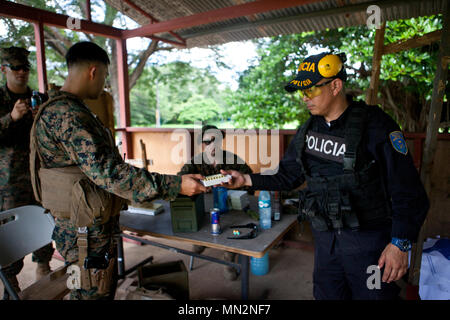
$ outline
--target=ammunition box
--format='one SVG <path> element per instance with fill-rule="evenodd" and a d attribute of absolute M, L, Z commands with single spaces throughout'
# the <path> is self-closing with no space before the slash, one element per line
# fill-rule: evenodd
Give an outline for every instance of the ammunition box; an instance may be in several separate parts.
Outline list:
<path fill-rule="evenodd" d="M 180 196 L 170 203 L 172 226 L 172 232 L 197 232 L 202 226 L 203 221 L 205 213 L 204 210 L 204 198 L 203 193 L 194 197 Z"/>

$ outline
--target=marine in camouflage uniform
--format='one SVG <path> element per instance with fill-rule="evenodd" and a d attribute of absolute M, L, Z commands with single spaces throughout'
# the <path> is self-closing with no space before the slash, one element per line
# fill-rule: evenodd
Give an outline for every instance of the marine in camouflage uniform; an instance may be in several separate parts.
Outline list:
<path fill-rule="evenodd" d="M 55 96 L 64 95 L 68 97 L 49 104 L 42 113 L 36 124 L 36 133 L 38 144 L 38 151 L 44 161 L 45 168 L 58 168 L 76 165 L 93 182 L 98 186 L 120 197 L 138 202 L 149 201 L 157 196 L 167 199 L 174 199 L 180 191 L 181 178 L 176 176 L 167 176 L 148 172 L 142 169 L 126 164 L 117 152 L 114 152 L 115 146 L 109 142 L 108 135 L 105 128 L 101 126 L 95 116 L 82 101 L 75 96 L 60 90 Z M 111 246 L 112 235 L 119 232 L 118 216 L 103 224 L 98 220 L 89 230 L 89 256 L 104 256 Z M 56 219 L 56 224 L 53 235 L 58 250 L 67 262 L 71 263 L 78 260 L 77 232 L 70 220 Z M 90 293 L 83 290 L 73 290 L 71 298 L 78 299 L 88 298 L 93 299 L 99 298 L 93 288 Z"/>
<path fill-rule="evenodd" d="M 243 160 L 234 153 L 221 149 L 220 147 L 214 146 L 215 136 L 221 135 L 217 127 L 210 125 L 205 125 L 202 129 L 201 140 L 203 152 L 196 155 L 187 163 L 185 163 L 177 175 L 197 173 L 207 176 L 211 175 L 220 174 L 220 170 L 234 170 L 250 174 L 253 170 Z M 238 277 L 235 269 L 229 266 L 224 266 L 224 277 L 229 280 L 234 280 Z M 223 258 L 227 261 L 234 261 L 237 254 L 230 252 L 224 252 Z M 206 248 L 203 246 L 193 245 L 194 252 L 201 253 Z M 214 156 L 217 148 L 217 151 L 222 153 L 222 158 Z M 214 163 L 213 157 L 223 163 Z M 211 134 L 212 131 L 215 134 Z"/>
<path fill-rule="evenodd" d="M 11 114 L 18 99 L 30 99 L 32 91 L 28 86 L 25 93 L 16 93 L 10 90 L 7 83 L 0 88 L 0 211 L 6 210 L 26 205 L 36 204 L 30 180 L 29 161 L 29 141 L 30 131 L 33 120 L 32 113 L 29 111 L 21 118 L 16 121 L 13 120 Z M 14 76 L 20 72 L 22 77 L 27 77 L 30 65 L 28 61 L 29 50 L 17 47 L 1 48 L 0 51 L 3 73 L 9 72 L 14 73 L 10 76 Z M 32 261 L 48 266 L 50 260 L 54 251 L 53 246 L 50 244 L 33 253 L 32 257 Z M 11 282 L 18 290 L 16 275 L 20 272 L 23 267 L 23 259 L 22 259 L 5 268 L 4 271 Z M 9 66 L 20 66 L 21 64 L 25 69 L 15 71 L 11 70 Z M 42 95 L 41 98 L 47 98 Z"/>
<path fill-rule="evenodd" d="M 64 91 L 65 87 L 78 84 L 71 83 L 71 66 L 67 57 L 69 68 L 69 76 L 61 90 L 55 92 L 47 106 L 40 108 L 35 124 L 35 132 L 38 152 L 41 162 L 41 167 L 52 168 L 78 167 L 87 178 L 98 187 L 121 198 L 137 202 L 149 201 L 157 197 L 172 201 L 184 187 L 184 181 L 181 176 L 152 173 L 125 163 L 121 157 L 108 131 L 77 95 Z M 111 248 L 115 248 L 113 241 L 114 234 L 119 233 L 119 216 L 117 215 L 105 223 L 95 218 L 92 226 L 88 228 L 88 257 L 104 257 L 107 251 L 115 257 L 116 252 L 110 252 Z M 70 219 L 57 218 L 53 236 L 58 250 L 68 264 L 78 260 L 80 251 L 77 242 L 77 229 Z M 114 298 L 116 280 L 113 280 L 108 295 L 100 294 L 97 287 L 93 287 L 89 290 L 81 289 L 71 290 L 71 299 L 91 299 Z M 69 51 L 68 55 L 75 51 L 77 55 L 91 54 L 102 49 L 92 43 L 83 42 L 74 45 Z M 97 63 L 97 72 L 101 72 L 100 66 L 109 64 L 109 58 L 107 62 Z M 113 277 L 117 277 L 117 268 L 115 268 Z M 84 61 L 93 61 L 88 56 Z M 206 190 L 197 182 L 202 191 Z M 78 72 L 74 66 L 74 75 Z"/>

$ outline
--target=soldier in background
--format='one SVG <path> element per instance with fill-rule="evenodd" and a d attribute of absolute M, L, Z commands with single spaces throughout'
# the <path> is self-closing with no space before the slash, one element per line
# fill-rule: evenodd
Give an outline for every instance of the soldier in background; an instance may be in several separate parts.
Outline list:
<path fill-rule="evenodd" d="M 0 211 L 6 210 L 26 205 L 35 204 L 30 178 L 29 165 L 29 137 L 34 115 L 32 114 L 30 106 L 31 90 L 28 86 L 30 67 L 28 56 L 30 52 L 23 48 L 16 47 L 0 48 L 1 72 L 6 78 L 6 84 L 0 88 Z M 53 246 L 49 244 L 33 253 L 32 261 L 37 262 L 36 276 L 37 280 L 50 272 L 49 262 L 54 251 Z M 5 268 L 5 272 L 14 288 L 18 293 L 20 290 L 16 276 L 23 267 L 23 259 Z M 46 100 L 46 96 L 42 95 L 41 99 Z"/>
<path fill-rule="evenodd" d="M 187 174 L 201 174 L 205 176 L 220 174 L 220 170 L 234 170 L 248 174 L 252 173 L 252 169 L 239 157 L 233 153 L 222 149 L 221 145 L 222 141 L 225 137 L 217 127 L 212 125 L 206 125 L 202 127 L 202 133 L 199 137 L 201 141 L 202 152 L 194 156 L 188 163 L 184 164 L 178 173 L 178 175 Z M 232 266 L 224 266 L 224 278 L 232 281 L 238 278 L 237 272 Z M 225 261 L 234 262 L 236 255 L 235 253 L 225 251 L 223 257 Z M 197 253 L 202 253 L 206 247 L 193 244 L 193 251 Z M 218 156 L 216 158 L 216 151 Z M 223 138 L 221 139 L 215 137 L 217 137 Z"/>
<path fill-rule="evenodd" d="M 55 228 L 53 234 L 57 249 L 67 263 L 79 268 L 72 276 L 71 299 L 114 299 L 117 282 L 116 245 L 113 237 L 119 233 L 119 214 L 125 199 L 140 202 L 149 201 L 157 197 L 169 200 L 175 199 L 178 194 L 191 196 L 209 190 L 197 181 L 203 177 L 197 174 L 179 176 L 158 174 L 126 164 L 115 147 L 111 133 L 89 109 L 82 100 L 89 99 L 96 99 L 102 91 L 108 73 L 109 57 L 103 49 L 91 42 L 79 42 L 69 49 L 66 56 L 68 75 L 62 88 L 46 103 L 41 106 L 35 118 L 31 132 L 31 149 L 30 166 L 35 197 L 55 218 Z"/>

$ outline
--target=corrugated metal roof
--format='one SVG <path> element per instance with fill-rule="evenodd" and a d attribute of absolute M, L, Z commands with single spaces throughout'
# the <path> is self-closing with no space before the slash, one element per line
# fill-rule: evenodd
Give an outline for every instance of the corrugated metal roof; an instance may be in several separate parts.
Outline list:
<path fill-rule="evenodd" d="M 173 31 L 185 39 L 188 47 L 193 47 L 220 44 L 233 41 L 240 41 L 282 34 L 288 34 L 352 26 L 366 24 L 368 16 L 366 12 L 368 6 L 373 4 L 380 6 L 383 20 L 393 20 L 432 15 L 442 12 L 444 0 L 401 0 L 397 1 L 393 0 L 376 1 L 370 0 L 330 0 L 317 2 L 295 7 L 265 12 L 192 27 Z M 146 12 L 161 22 L 249 2 L 254 2 L 247 0 L 129 0 Z M 151 21 L 141 13 L 128 5 L 124 0 L 105 0 L 108 4 L 119 10 L 142 26 L 147 24 Z M 157 35 L 170 40 L 177 40 L 174 36 L 166 32 Z"/>

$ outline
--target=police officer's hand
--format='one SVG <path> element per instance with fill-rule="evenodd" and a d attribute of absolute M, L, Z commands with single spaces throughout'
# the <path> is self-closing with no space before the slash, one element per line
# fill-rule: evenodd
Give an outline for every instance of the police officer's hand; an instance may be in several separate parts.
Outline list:
<path fill-rule="evenodd" d="M 396 246 L 390 243 L 386 247 L 379 258 L 378 265 L 380 269 L 384 266 L 385 268 L 383 274 L 382 281 L 389 283 L 393 281 L 399 280 L 406 272 L 408 267 L 408 252 L 403 252 Z"/>
<path fill-rule="evenodd" d="M 39 107 L 35 108 L 31 108 L 32 116 L 34 118 L 38 112 L 39 108 Z"/>
<path fill-rule="evenodd" d="M 202 175 L 198 174 L 186 174 L 181 176 L 182 178 L 180 194 L 190 196 L 201 193 L 208 192 L 210 188 L 206 188 L 199 180 L 204 178 Z"/>
<path fill-rule="evenodd" d="M 21 119 L 30 109 L 29 105 L 26 99 L 18 99 L 15 104 L 13 109 L 11 113 L 11 117 L 14 122 L 15 122 Z"/>
<path fill-rule="evenodd" d="M 231 175 L 232 179 L 227 183 L 222 183 L 222 187 L 223 186 L 227 188 L 232 189 L 240 188 L 246 186 L 252 186 L 252 182 L 250 176 L 247 174 L 243 174 L 238 171 L 232 170 L 221 170 L 222 175 Z"/>

